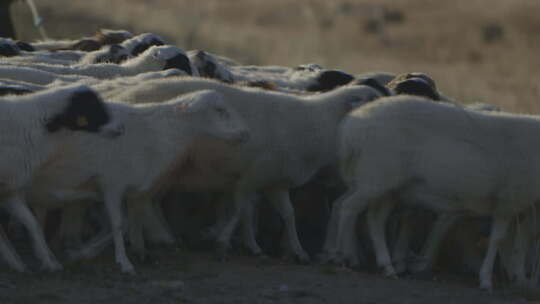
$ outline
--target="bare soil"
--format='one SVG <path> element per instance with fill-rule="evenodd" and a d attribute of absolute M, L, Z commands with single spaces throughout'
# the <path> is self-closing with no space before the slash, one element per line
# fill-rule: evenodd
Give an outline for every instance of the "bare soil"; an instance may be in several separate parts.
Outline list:
<path fill-rule="evenodd" d="M 451 278 L 434 280 L 418 280 L 403 278 L 398 280 L 385 278 L 380 275 L 354 271 L 336 266 L 318 265 L 296 265 L 277 259 L 234 256 L 227 262 L 219 262 L 209 252 L 197 252 L 174 249 L 153 251 L 153 262 L 136 265 L 138 274 L 134 276 L 121 274 L 113 261 L 113 252 L 109 251 L 98 259 L 65 265 L 66 270 L 56 273 L 18 273 L 6 271 L 0 272 L 0 303 L 6 304 L 33 303 L 115 303 L 119 304 L 142 303 L 295 303 L 439 303 L 479 304 L 484 303 L 529 303 L 518 297 L 506 295 L 500 291 L 491 294 L 476 287 L 476 279 Z"/>

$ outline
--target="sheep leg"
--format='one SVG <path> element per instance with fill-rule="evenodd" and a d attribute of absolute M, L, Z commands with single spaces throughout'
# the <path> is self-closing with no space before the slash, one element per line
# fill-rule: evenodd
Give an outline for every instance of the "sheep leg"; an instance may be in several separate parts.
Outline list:
<path fill-rule="evenodd" d="M 339 212 L 338 223 L 338 228 L 336 248 L 329 253 L 329 260 L 339 263 L 345 263 L 348 261 L 344 259 L 344 253 L 355 252 L 354 248 L 356 240 L 356 228 L 355 224 L 358 217 L 370 203 L 370 196 L 366 196 L 363 191 L 355 191 L 342 202 Z"/>
<path fill-rule="evenodd" d="M 85 218 L 86 204 L 75 204 L 73 205 L 67 206 L 62 210 L 62 214 L 59 233 L 59 237 L 62 243 L 66 248 L 70 248 L 80 246 L 82 242 L 83 228 L 85 222 Z"/>
<path fill-rule="evenodd" d="M 517 283 L 522 283 L 526 281 L 526 257 L 528 249 L 527 242 L 528 237 L 526 237 L 527 232 L 523 231 L 517 227 L 515 232 L 516 236 L 514 242 L 514 247 L 516 252 L 512 255 L 513 265 L 514 265 L 513 270 L 513 276 Z"/>
<path fill-rule="evenodd" d="M 26 265 L 22 261 L 19 256 L 16 252 L 7 238 L 5 234 L 4 230 L 0 225 L 0 253 L 6 261 L 11 268 L 17 271 L 22 272 L 26 272 L 27 270 Z"/>
<path fill-rule="evenodd" d="M 42 262 L 42 269 L 48 271 L 55 271 L 62 270 L 62 265 L 58 262 L 49 248 L 46 242 L 43 230 L 30 210 L 27 206 L 25 201 L 21 195 L 16 195 L 6 201 L 6 206 L 9 213 L 22 223 L 28 231 L 30 236 L 32 239 L 34 251 L 36 255 Z"/>
<path fill-rule="evenodd" d="M 115 261 L 120 264 L 122 272 L 131 274 L 135 274 L 135 270 L 134 267 L 129 260 L 126 253 L 124 240 L 122 228 L 122 196 L 120 191 L 110 191 L 107 193 L 105 193 L 105 204 L 111 225 L 112 234 L 115 247 Z"/>
<path fill-rule="evenodd" d="M 491 229 L 490 237 L 489 242 L 489 246 L 481 268 L 479 276 L 480 278 L 480 288 L 491 291 L 492 289 L 492 276 L 495 260 L 500 243 L 506 235 L 510 221 L 508 218 L 494 217 Z"/>
<path fill-rule="evenodd" d="M 452 214 L 439 214 L 433 228 L 429 234 L 427 239 L 422 249 L 421 258 L 420 262 L 414 264 L 409 266 L 409 269 L 413 272 L 418 272 L 422 271 L 431 270 L 432 266 L 433 266 L 442 242 L 447 233 L 459 217 L 458 215 Z"/>
<path fill-rule="evenodd" d="M 46 226 L 47 210 L 46 208 L 38 207 L 32 207 L 33 213 L 38 224 L 39 224 L 43 231 L 45 231 Z"/>
<path fill-rule="evenodd" d="M 109 244 L 113 243 L 113 238 L 111 233 L 104 233 L 97 236 L 85 246 L 78 250 L 74 251 L 68 251 L 68 258 L 71 260 L 89 259 L 94 258 L 104 251 Z"/>
<path fill-rule="evenodd" d="M 242 228 L 245 246 L 250 250 L 253 255 L 258 256 L 262 255 L 262 250 L 259 246 L 256 240 L 256 226 L 257 228 L 256 219 L 255 208 L 254 204 L 246 205 L 244 211 L 242 215 Z"/>
<path fill-rule="evenodd" d="M 388 216 L 394 205 L 394 203 L 383 202 L 382 204 L 374 208 L 372 207 L 368 209 L 367 217 L 370 234 L 375 250 L 377 263 L 380 268 L 383 269 L 385 276 L 397 278 L 396 272 L 392 264 L 392 261 L 386 243 L 386 234 L 385 229 Z"/>
<path fill-rule="evenodd" d="M 523 223 L 516 221 L 514 228 L 509 235 L 502 241 L 499 249 L 499 253 L 501 264 L 511 280 L 513 280 L 519 283 L 524 283 L 526 279 L 525 268 L 527 247 L 527 243 L 525 239 L 530 237 L 529 235 L 525 236 L 525 234 L 528 234 L 528 230 L 523 228 L 529 223 Z"/>
<path fill-rule="evenodd" d="M 407 270 L 407 258 L 409 254 L 409 245 L 411 240 L 412 234 L 412 224 L 410 214 L 407 213 L 400 217 L 398 237 L 394 245 L 392 256 L 392 259 L 395 265 L 395 269 L 397 273 L 401 273 Z"/>
<path fill-rule="evenodd" d="M 274 190 L 266 191 L 264 193 L 267 198 L 274 206 L 278 211 L 284 221 L 285 226 L 290 246 L 293 252 L 298 259 L 302 263 L 308 263 L 310 259 L 306 252 L 304 250 L 298 238 L 298 234 L 296 228 L 294 209 L 290 200 L 288 189 L 278 189 Z"/>
<path fill-rule="evenodd" d="M 131 248 L 136 255 L 140 260 L 140 261 L 144 261 L 146 254 L 146 250 L 145 241 L 143 233 L 143 219 L 145 215 L 144 213 L 145 211 L 144 205 L 148 205 L 143 202 L 136 201 L 130 201 L 127 206 L 128 220 L 128 233 Z"/>
<path fill-rule="evenodd" d="M 227 252 L 230 247 L 230 243 L 231 237 L 234 231 L 237 226 L 241 216 L 244 211 L 245 206 L 253 203 L 253 194 L 248 192 L 238 191 L 234 193 L 233 202 L 234 200 L 234 209 L 232 215 L 231 215 L 221 231 L 216 241 L 217 247 L 218 258 L 222 260 L 226 259 Z"/>
<path fill-rule="evenodd" d="M 227 225 L 228 219 L 230 215 L 230 201 L 234 199 L 230 197 L 230 193 L 223 193 L 219 199 L 216 210 L 216 223 L 211 226 L 205 230 L 202 234 L 202 238 L 209 240 L 216 240 L 218 237 L 221 230 Z"/>
<path fill-rule="evenodd" d="M 339 214 L 343 201 L 352 193 L 348 192 L 339 197 L 338 200 L 332 205 L 332 209 L 326 230 L 326 236 L 324 242 L 323 248 L 323 252 L 319 255 L 318 259 L 323 263 L 329 263 L 332 259 L 332 251 L 337 245 L 337 239 L 339 219 Z M 356 234 L 356 227 L 353 234 L 351 234 L 351 239 L 347 242 L 350 242 L 351 246 L 349 255 L 352 257 L 355 262 L 353 264 L 359 263 L 360 259 L 365 261 L 366 259 L 365 255 L 360 251 L 358 251 L 358 238 Z"/>
<path fill-rule="evenodd" d="M 164 217 L 162 213 L 162 209 L 160 205 L 153 203 L 151 204 L 144 204 L 145 216 L 142 217 L 142 221 L 144 230 L 144 234 L 148 239 L 151 243 L 169 245 L 175 245 L 177 242 L 171 231 L 168 226 L 168 224 Z"/>
<path fill-rule="evenodd" d="M 333 248 L 336 248 L 339 218 L 339 214 L 343 201 L 349 197 L 351 193 L 348 191 L 341 196 L 333 203 L 329 220 L 327 224 L 325 240 L 322 253 L 318 256 L 322 263 L 328 262 L 329 254 Z"/>

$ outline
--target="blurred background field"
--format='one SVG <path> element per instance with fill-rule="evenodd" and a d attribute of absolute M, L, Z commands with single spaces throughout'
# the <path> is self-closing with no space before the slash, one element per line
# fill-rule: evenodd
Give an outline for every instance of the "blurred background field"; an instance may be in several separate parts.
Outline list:
<path fill-rule="evenodd" d="M 45 28 L 52 38 L 76 38 L 92 34 L 99 28 L 127 29 L 135 33 L 154 32 L 185 50 L 202 49 L 230 57 L 241 63 L 292 66 L 304 63 L 318 63 L 328 68 L 337 68 L 355 74 L 371 71 L 406 72 L 416 71 L 430 73 L 438 83 L 439 88 L 447 95 L 464 102 L 483 102 L 497 104 L 510 111 L 540 114 L 540 17 L 540 0 L 458 0 L 446 1 L 424 0 L 207 0 L 101 0 L 84 1 L 63 0 L 35 0 L 45 21 Z M 32 41 L 39 38 L 37 30 L 33 27 L 29 9 L 23 2 L 17 2 L 12 10 L 19 39 Z"/>

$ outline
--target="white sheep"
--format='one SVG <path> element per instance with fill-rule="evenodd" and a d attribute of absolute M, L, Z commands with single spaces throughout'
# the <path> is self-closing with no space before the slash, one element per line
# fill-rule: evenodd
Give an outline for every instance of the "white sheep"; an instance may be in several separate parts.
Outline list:
<path fill-rule="evenodd" d="M 204 79 L 187 79 L 155 80 L 143 83 L 111 98 L 114 100 L 133 103 L 150 101 L 159 102 L 179 95 L 198 90 L 208 89 L 217 90 L 242 115 L 252 133 L 252 139 L 238 150 L 228 151 L 221 148 L 210 148 L 208 152 L 199 154 L 194 160 L 193 168 L 206 168 L 206 170 L 193 170 L 178 178 L 178 187 L 188 189 L 208 189 L 225 190 L 231 192 L 237 207 L 235 213 L 219 236 L 218 245 L 223 249 L 228 248 L 230 238 L 245 205 L 249 205 L 259 191 L 277 208 L 285 222 L 289 242 L 296 256 L 302 261 L 307 261 L 308 257 L 298 240 L 295 224 L 294 212 L 289 200 L 289 189 L 304 183 L 312 177 L 320 168 L 329 164 L 334 160 L 335 139 L 339 123 L 351 108 L 379 96 L 378 92 L 366 86 L 344 87 L 328 93 L 309 96 L 296 96 L 247 88 L 242 88 Z M 260 254 L 261 250 L 251 234 L 248 246 L 256 254 Z M 212 170 L 208 167 L 208 163 L 223 164 Z"/>
<path fill-rule="evenodd" d="M 204 150 L 205 146 L 200 144 L 207 142 L 211 144 L 215 142 L 231 147 L 246 140 L 249 132 L 237 113 L 221 99 L 220 94 L 210 91 L 201 91 L 174 99 L 166 103 L 134 106 L 118 103 L 110 104 L 111 113 L 125 124 L 125 135 L 113 142 L 82 135 L 67 142 L 67 146 L 61 156 L 51 161 L 35 176 L 28 195 L 28 200 L 34 209 L 42 210 L 67 204 L 74 199 L 81 200 L 103 200 L 110 218 L 115 247 L 116 260 L 120 265 L 123 272 L 134 273 L 134 268 L 125 253 L 122 231 L 121 203 L 124 199 L 131 209 L 149 203 L 156 193 L 166 190 L 173 178 L 190 168 L 191 159 Z"/>
<path fill-rule="evenodd" d="M 366 72 L 366 73 L 355 75 L 355 78 L 359 81 L 365 80 L 368 79 L 373 79 L 377 81 L 380 85 L 384 86 L 393 80 L 397 75 L 397 74 L 386 72 Z"/>
<path fill-rule="evenodd" d="M 114 45 L 104 46 L 100 50 L 89 52 L 79 60 L 79 64 L 104 63 L 112 63 L 119 64 L 129 59 L 131 56 L 128 50 L 121 45 L 113 44 Z"/>
<path fill-rule="evenodd" d="M 107 109 L 102 100 L 88 86 L 72 86 L 64 88 L 49 90 L 19 97 L 15 96 L 0 98 L 2 129 L 7 130 L 0 139 L 1 168 L 0 181 L 2 188 L 3 206 L 26 227 L 33 242 L 36 255 L 41 261 L 43 269 L 53 271 L 62 268 L 48 248 L 44 238 L 43 232 L 25 203 L 25 194 L 35 175 L 40 170 L 50 161 L 61 156 L 64 151 L 66 141 L 74 137 L 74 131 L 93 133 L 99 133 L 109 137 L 118 135 L 118 124 L 112 121 Z M 10 266 L 17 270 L 22 271 L 26 268 L 14 251 L 10 249 L 7 240 L 2 240 L 1 252 L 7 260 Z"/>
<path fill-rule="evenodd" d="M 119 65 L 110 63 L 94 64 L 75 64 L 67 67 L 54 65 L 42 64 L 29 64 L 26 66 L 39 70 L 64 76 L 69 75 L 88 76 L 103 79 L 108 79 L 123 76 L 130 76 L 145 72 L 164 70 L 172 68 L 176 68 L 185 71 L 189 76 L 193 74 L 193 69 L 189 60 L 183 51 L 176 47 L 172 46 L 153 46 L 137 57 L 131 59 Z M 3 68 L 19 68 L 21 64 L 11 64 L 7 61 L 2 61 Z M 0 77 L 9 78 L 4 76 L 0 73 Z"/>
<path fill-rule="evenodd" d="M 88 42 L 92 42 L 93 50 L 98 50 L 102 45 L 118 44 L 128 39 L 133 38 L 133 34 L 124 30 L 119 30 L 101 29 L 90 37 L 86 37 L 79 40 L 47 40 L 34 42 L 30 44 L 36 51 L 48 51 L 67 50 L 69 49 L 74 50 L 78 49 L 87 51 L 84 44 Z"/>
<path fill-rule="evenodd" d="M 417 272 L 431 270 L 440 249 L 442 242 L 450 229 L 459 218 L 459 216 L 452 214 L 439 214 L 433 226 L 422 249 L 420 255 L 415 258 L 413 262 L 406 266 L 411 272 Z M 399 237 L 402 247 L 398 246 L 394 247 L 394 252 L 393 256 L 394 262 L 398 264 L 406 258 L 411 236 L 412 227 L 407 227 L 412 224 L 412 220 L 405 220 L 400 226 Z M 500 112 L 501 108 L 492 104 L 478 103 L 474 103 L 464 106 L 468 110 L 487 112 Z M 517 277 L 522 278 L 521 273 L 517 275 Z M 405 266 L 404 263 L 400 266 Z M 457 105 L 456 106 L 461 107 L 461 105 Z"/>
<path fill-rule="evenodd" d="M 61 81 L 65 83 L 71 83 L 79 81 L 89 77 L 77 75 L 60 75 L 53 73 L 40 70 L 34 68 L 30 65 L 26 66 L 10 66 L 0 65 L 0 78 L 29 83 L 35 85 L 47 85 L 52 83 L 56 81 Z"/>
<path fill-rule="evenodd" d="M 278 88 L 282 88 L 303 91 L 328 91 L 340 86 L 347 84 L 354 80 L 353 76 L 341 71 L 321 69 L 319 65 L 310 64 L 296 68 L 292 68 L 276 66 L 229 66 L 220 62 L 217 58 L 203 51 L 192 51 L 187 53 L 190 59 L 197 68 L 201 76 L 220 80 L 227 83 L 254 82 L 264 82 L 273 84 Z"/>
<path fill-rule="evenodd" d="M 484 112 L 468 110 L 451 105 L 430 102 L 422 98 L 407 96 L 390 97 L 359 109 L 351 114 L 343 123 L 339 141 L 339 155 L 343 178 L 349 187 L 349 195 L 341 202 L 336 254 L 349 252 L 356 218 L 364 209 L 368 208 L 368 223 L 376 254 L 378 265 L 383 268 L 386 275 L 396 275 L 386 245 L 384 231 L 386 216 L 394 203 L 419 203 L 439 212 L 448 213 L 468 212 L 474 214 L 492 216 L 493 222 L 488 250 L 480 272 L 480 287 L 487 289 L 492 289 L 491 276 L 499 242 L 504 238 L 508 226 L 514 216 L 540 199 L 540 192 L 534 185 L 539 163 L 534 143 L 535 130 L 540 127 L 540 119 L 534 116 Z"/>
<path fill-rule="evenodd" d="M 41 63 L 67 66 L 78 63 L 81 64 L 104 63 L 115 63 L 117 64 L 127 60 L 131 56 L 125 48 L 119 45 L 113 44 L 115 45 L 110 45 L 104 46 L 100 49 L 91 52 L 75 51 L 39 52 L 21 52 L 20 56 L 12 57 L 9 58 L 9 62 L 16 63 Z"/>
<path fill-rule="evenodd" d="M 166 42 L 162 38 L 155 34 L 151 33 L 144 33 L 133 37 L 122 42 L 121 46 L 126 49 L 128 53 L 132 56 L 137 56 L 145 51 L 152 46 L 157 46 L 166 45 Z"/>
<path fill-rule="evenodd" d="M 416 256 L 413 262 L 406 265 L 405 260 L 408 255 L 410 248 L 409 244 L 411 240 L 412 224 L 412 220 L 408 218 L 402 218 L 400 221 L 398 234 L 392 257 L 397 272 L 405 271 L 406 268 L 413 273 L 423 271 L 430 270 L 433 265 L 438 254 L 441 243 L 448 232 L 459 217 L 455 215 L 443 214 L 438 216 L 431 230 L 419 256 Z M 422 96 L 430 96 L 432 100 L 445 102 L 450 99 L 446 98 L 437 100 L 441 95 L 434 89 L 434 85 L 430 85 L 425 80 L 414 77 L 409 79 L 401 80 L 387 89 L 383 88 L 377 83 L 373 83 L 369 78 L 363 79 L 360 83 L 374 87 L 385 95 L 392 94 L 402 94 L 405 92 Z M 327 226 L 327 231 L 322 252 L 319 256 L 322 262 L 327 262 L 330 258 L 329 253 L 336 245 L 338 219 L 342 201 L 349 195 L 345 194 L 337 201 L 333 205 L 330 219 Z M 498 107 L 490 104 L 475 103 L 464 106 L 469 110 L 479 111 L 498 112 L 502 110 Z M 356 251 L 356 247 L 350 247 L 350 251 L 346 253 L 346 258 L 351 265 L 355 265 L 359 263 L 358 258 L 359 254 Z M 359 238 L 352 236 L 349 242 L 353 243 Z M 408 217 L 414 215 L 407 211 L 403 216 Z M 464 105 L 455 104 L 456 107 L 462 108 Z"/>

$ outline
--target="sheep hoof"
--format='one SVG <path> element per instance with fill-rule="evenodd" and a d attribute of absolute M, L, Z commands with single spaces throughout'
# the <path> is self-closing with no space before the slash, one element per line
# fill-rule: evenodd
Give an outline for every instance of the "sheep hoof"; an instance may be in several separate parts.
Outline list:
<path fill-rule="evenodd" d="M 427 271 L 429 267 L 428 263 L 425 259 L 419 258 L 415 258 L 414 260 L 408 263 L 407 268 L 411 273 L 417 273 Z"/>
<path fill-rule="evenodd" d="M 13 265 L 10 264 L 13 270 L 18 271 L 16 272 L 26 273 L 30 272 L 30 271 L 27 266 L 23 263 L 21 262 L 19 262 Z"/>
<path fill-rule="evenodd" d="M 125 274 L 134 275 L 136 275 L 136 272 L 133 265 L 122 265 L 121 268 L 121 272 Z"/>
<path fill-rule="evenodd" d="M 305 253 L 300 253 L 302 254 L 297 254 L 295 255 L 295 259 L 296 263 L 303 265 L 306 265 L 310 263 L 310 257 Z"/>
<path fill-rule="evenodd" d="M 391 270 L 386 269 L 386 267 L 382 268 L 385 269 L 384 272 L 383 271 L 385 277 L 392 279 L 399 279 L 398 275 L 397 275 L 393 269 Z"/>
<path fill-rule="evenodd" d="M 330 262 L 330 254 L 326 252 L 320 252 L 316 257 L 316 261 L 320 264 L 329 264 Z"/>
<path fill-rule="evenodd" d="M 490 293 L 493 291 L 492 286 L 490 283 L 487 283 L 481 282 L 480 287 L 481 290 L 484 290 Z"/>
<path fill-rule="evenodd" d="M 216 248 L 216 252 L 217 260 L 221 262 L 227 262 L 229 259 L 229 246 L 225 244 L 219 243 L 218 244 Z"/>
<path fill-rule="evenodd" d="M 396 273 L 401 274 L 406 272 L 407 270 L 407 265 L 404 261 L 400 261 L 400 262 L 395 263 L 395 269 Z"/>

